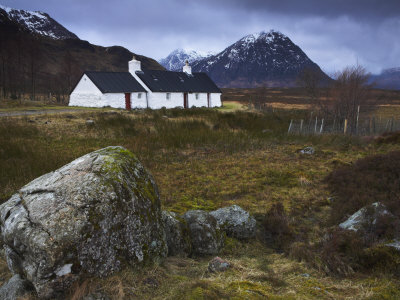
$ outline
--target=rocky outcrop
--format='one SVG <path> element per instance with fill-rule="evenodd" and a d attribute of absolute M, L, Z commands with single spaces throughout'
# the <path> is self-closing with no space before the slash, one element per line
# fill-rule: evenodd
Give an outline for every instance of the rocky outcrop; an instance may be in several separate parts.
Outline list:
<path fill-rule="evenodd" d="M 187 224 L 185 220 L 181 218 L 174 212 L 162 211 L 162 218 L 164 225 L 165 234 L 168 247 L 168 256 L 183 255 L 187 255 L 191 253 L 191 241 L 189 233 L 189 229 Z"/>
<path fill-rule="evenodd" d="M 33 287 L 30 283 L 30 282 L 21 278 L 20 275 L 14 275 L 11 279 L 0 288 L 0 299 L 3 300 L 14 300 L 19 299 L 24 296 L 31 293 L 33 291 Z"/>
<path fill-rule="evenodd" d="M 167 249 L 161 217 L 160 201 L 156 186 L 152 178 L 133 154 L 121 147 L 108 147 L 83 156 L 55 171 L 44 175 L 29 183 L 0 207 L 0 216 L 1 234 L 9 267 L 14 274 L 19 274 L 31 282 L 34 286 L 40 298 L 57 297 L 57 293 L 65 290 L 81 276 L 105 276 L 122 269 L 125 264 L 139 265 L 145 262 L 152 262 L 166 255 Z"/>
<path fill-rule="evenodd" d="M 233 237 L 240 239 L 247 239 L 251 238 L 255 236 L 256 228 L 256 221 L 247 211 L 243 210 L 240 206 L 236 205 L 231 205 L 233 206 L 221 208 L 210 213 L 217 221 L 222 230 L 224 230 L 228 236 Z"/>
<path fill-rule="evenodd" d="M 204 211 L 200 210 L 193 210 L 186 212 L 183 216 L 183 218 L 187 223 L 189 230 L 191 240 L 192 250 L 193 254 L 198 255 L 213 255 L 217 254 L 224 245 L 225 237 L 225 233 L 221 230 L 219 225 L 216 219 L 210 214 Z"/>

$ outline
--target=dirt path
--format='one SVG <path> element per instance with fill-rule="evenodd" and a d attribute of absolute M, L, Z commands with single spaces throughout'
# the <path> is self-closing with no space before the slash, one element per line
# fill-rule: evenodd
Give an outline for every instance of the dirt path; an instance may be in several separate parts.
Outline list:
<path fill-rule="evenodd" d="M 69 108 L 67 109 L 54 109 L 36 110 L 32 110 L 14 111 L 10 111 L 4 112 L 0 111 L 0 117 L 10 117 L 15 116 L 34 115 L 51 114 L 58 113 L 62 113 L 73 112 L 82 111 L 82 109 L 77 109 Z"/>

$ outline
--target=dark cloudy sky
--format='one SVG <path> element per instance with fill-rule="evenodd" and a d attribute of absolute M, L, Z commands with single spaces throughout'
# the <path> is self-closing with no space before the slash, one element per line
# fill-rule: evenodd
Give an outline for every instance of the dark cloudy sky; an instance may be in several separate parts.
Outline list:
<path fill-rule="evenodd" d="M 122 45 L 134 52 L 158 59 L 164 57 L 177 48 L 188 48 L 205 52 L 209 51 L 218 52 L 247 34 L 264 30 L 276 29 L 289 36 L 314 61 L 330 74 L 348 65 L 360 64 L 365 66 L 370 72 L 377 73 L 383 68 L 400 66 L 400 0 L 197 0 L 70 0 L 66 1 L 52 0 L 0 0 L 1 4 L 14 8 L 44 11 L 81 38 L 102 46 Z"/>

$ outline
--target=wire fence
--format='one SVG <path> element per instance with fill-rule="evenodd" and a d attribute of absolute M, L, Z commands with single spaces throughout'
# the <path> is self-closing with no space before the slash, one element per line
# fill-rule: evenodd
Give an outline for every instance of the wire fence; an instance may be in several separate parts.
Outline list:
<path fill-rule="evenodd" d="M 379 135 L 388 132 L 400 131 L 400 119 L 396 119 L 393 117 L 384 119 L 380 117 L 373 116 L 358 120 L 354 126 L 352 126 L 347 119 L 339 121 L 335 119 L 318 118 L 318 117 L 308 119 L 292 120 L 291 121 L 288 127 L 288 134 L 312 135 L 319 134 L 348 134 L 364 136 Z"/>

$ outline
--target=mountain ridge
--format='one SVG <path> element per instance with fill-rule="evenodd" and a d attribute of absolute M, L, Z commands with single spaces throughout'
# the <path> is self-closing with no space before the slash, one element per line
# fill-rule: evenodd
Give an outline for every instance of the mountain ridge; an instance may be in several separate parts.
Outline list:
<path fill-rule="evenodd" d="M 193 71 L 198 72 L 205 72 L 221 87 L 243 87 L 247 88 L 263 86 L 270 87 L 287 87 L 296 86 L 296 80 L 300 73 L 305 69 L 311 69 L 321 77 L 321 81 L 330 81 L 331 79 L 321 70 L 319 66 L 309 59 L 307 55 L 285 35 L 278 31 L 274 30 L 267 32 L 263 31 L 245 36 L 215 55 L 194 63 L 192 67 Z"/>
<path fill-rule="evenodd" d="M 214 54 L 208 53 L 204 54 L 194 50 L 188 50 L 180 48 L 173 50 L 167 57 L 166 57 L 157 61 L 168 70 L 173 71 L 181 71 L 186 61 L 187 60 L 189 64 L 193 64 L 194 63 L 210 56 Z"/>
<path fill-rule="evenodd" d="M 17 23 L 20 27 L 20 29 L 31 33 L 49 37 L 55 39 L 79 39 L 78 36 L 68 30 L 63 26 L 51 17 L 46 13 L 38 11 L 33 11 L 18 9 L 14 9 L 6 6 L 0 5 L 0 10 L 1 16 L 0 20 L 6 18 L 13 22 Z"/>

